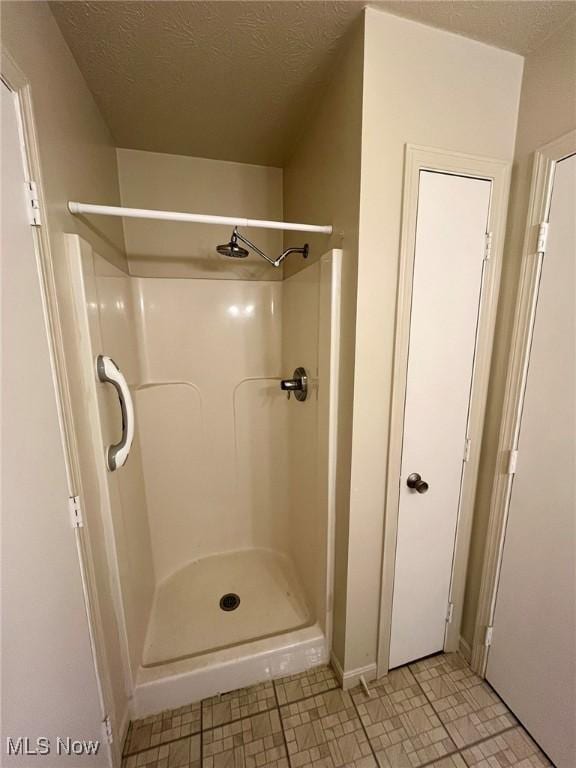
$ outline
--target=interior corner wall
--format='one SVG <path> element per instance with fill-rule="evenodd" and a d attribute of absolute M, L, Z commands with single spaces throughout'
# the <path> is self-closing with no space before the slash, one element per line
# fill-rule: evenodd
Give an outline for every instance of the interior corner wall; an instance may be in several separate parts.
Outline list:
<path fill-rule="evenodd" d="M 336 507 L 333 650 L 339 660 L 344 659 L 348 536 L 348 508 L 350 493 L 350 452 L 352 428 L 352 392 L 354 361 L 354 329 L 355 323 L 360 185 L 361 131 L 363 51 L 363 18 L 350 32 L 330 83 L 317 106 L 284 169 L 284 215 L 286 220 L 332 223 L 335 234 L 331 236 L 311 235 L 307 238 L 310 245 L 310 261 L 317 260 L 331 248 L 342 248 L 341 349 L 338 418 L 338 439 Z M 307 265 L 298 258 L 289 258 L 285 265 L 285 274 L 290 275 Z M 301 244 L 302 234 L 286 233 L 284 247 Z"/>
<path fill-rule="evenodd" d="M 42 178 L 54 264 L 58 280 L 58 266 L 64 259 L 63 233 L 78 233 L 110 262 L 127 272 L 122 224 L 120 219 L 102 217 L 90 222 L 69 214 L 66 207 L 69 199 L 118 206 L 120 199 L 114 143 L 107 127 L 51 12 L 48 2 L 18 2 L 8 0 L 0 4 L 2 45 L 29 81 L 31 91 L 42 169 Z"/>
<path fill-rule="evenodd" d="M 360 219 L 349 535 L 345 672 L 370 669 L 377 659 L 386 471 L 387 466 L 405 145 L 409 143 L 510 161 L 513 157 L 523 60 L 520 56 L 370 8 L 366 9 Z"/>
<path fill-rule="evenodd" d="M 473 642 L 493 484 L 495 474 L 499 435 L 507 373 L 528 206 L 534 151 L 576 128 L 576 13 L 573 18 L 525 59 L 512 179 L 502 278 L 486 415 L 484 437 L 478 482 L 462 629 L 462 637 L 471 647 Z"/>

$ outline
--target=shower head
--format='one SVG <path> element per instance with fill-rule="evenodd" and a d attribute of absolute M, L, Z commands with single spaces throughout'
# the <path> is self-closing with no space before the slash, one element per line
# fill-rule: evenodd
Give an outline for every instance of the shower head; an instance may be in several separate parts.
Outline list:
<path fill-rule="evenodd" d="M 245 258 L 249 256 L 249 251 L 238 244 L 237 239 L 239 237 L 235 228 L 229 243 L 218 245 L 216 249 L 219 254 L 233 258 Z"/>
<path fill-rule="evenodd" d="M 269 257 L 259 248 L 238 231 L 238 227 L 235 227 L 229 243 L 216 246 L 217 253 L 225 256 L 235 258 L 245 258 L 249 255 L 249 251 L 238 244 L 238 239 L 242 242 L 249 248 L 275 267 L 279 267 L 283 260 L 291 253 L 300 253 L 304 258 L 308 258 L 308 244 L 298 248 L 292 247 L 284 250 L 281 255 L 274 260 Z"/>

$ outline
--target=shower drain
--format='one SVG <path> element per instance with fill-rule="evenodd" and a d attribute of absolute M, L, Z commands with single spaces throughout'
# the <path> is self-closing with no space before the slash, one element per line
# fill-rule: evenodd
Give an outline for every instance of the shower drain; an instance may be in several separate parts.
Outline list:
<path fill-rule="evenodd" d="M 233 593 L 228 593 L 223 595 L 221 599 L 219 604 L 221 609 L 228 612 L 234 610 L 239 607 L 240 602 L 240 598 L 237 594 Z"/>

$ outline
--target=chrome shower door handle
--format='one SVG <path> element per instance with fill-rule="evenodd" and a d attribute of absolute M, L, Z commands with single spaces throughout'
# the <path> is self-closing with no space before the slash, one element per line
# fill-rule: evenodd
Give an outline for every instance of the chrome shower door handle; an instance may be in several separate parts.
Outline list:
<path fill-rule="evenodd" d="M 122 436 L 119 442 L 108 447 L 106 453 L 108 471 L 114 471 L 125 464 L 133 442 L 135 429 L 135 422 L 134 409 L 131 394 L 125 378 L 114 361 L 109 356 L 97 355 L 96 368 L 98 380 L 104 383 L 109 383 L 116 389 L 120 403 L 122 419 Z"/>

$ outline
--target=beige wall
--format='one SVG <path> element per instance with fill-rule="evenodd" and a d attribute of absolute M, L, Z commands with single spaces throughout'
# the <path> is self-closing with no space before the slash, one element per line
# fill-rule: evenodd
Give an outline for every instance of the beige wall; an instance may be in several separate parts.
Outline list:
<path fill-rule="evenodd" d="M 525 60 L 518 124 L 501 289 L 483 446 L 478 485 L 462 634 L 467 643 L 472 644 L 482 568 L 504 393 L 510 349 L 510 340 L 516 300 L 532 170 L 532 153 L 541 146 L 576 128 L 576 16 Z"/>
<path fill-rule="evenodd" d="M 70 199 L 111 205 L 120 204 L 115 152 L 112 139 L 72 55 L 65 42 L 46 2 L 13 2 L 9 0 L 0 4 L 2 27 L 2 44 L 30 82 L 37 130 L 53 258 L 57 272 L 64 253 L 63 233 L 78 233 L 94 246 L 103 257 L 126 270 L 122 225 L 120 220 L 102 217 L 82 220 L 69 214 L 65 206 Z"/>
<path fill-rule="evenodd" d="M 346 604 L 348 505 L 350 490 L 350 452 L 352 421 L 352 374 L 354 363 L 354 334 L 358 248 L 358 220 L 359 214 L 363 44 L 363 22 L 356 25 L 347 41 L 343 55 L 336 67 L 332 80 L 305 128 L 304 132 L 284 170 L 284 213 L 286 220 L 334 224 L 333 237 L 287 233 L 285 245 L 298 245 L 305 236 L 311 247 L 311 260 L 316 260 L 330 248 L 342 248 L 342 331 L 340 360 L 339 431 L 337 471 L 336 528 L 336 552 L 334 598 L 334 648 L 337 656 L 343 659 Z M 284 272 L 292 274 L 306 265 L 298 258 L 289 257 Z"/>
<path fill-rule="evenodd" d="M 404 149 L 407 142 L 500 159 L 512 159 L 523 60 L 519 56 L 368 8 L 366 14 L 362 147 L 362 175 L 356 337 L 347 598 L 345 671 L 371 666 L 376 658 L 386 471 L 401 212 Z"/>
<path fill-rule="evenodd" d="M 282 170 L 278 168 L 134 150 L 117 149 L 122 201 L 123 206 L 275 220 L 282 220 Z M 254 253 L 245 259 L 231 259 L 220 255 L 215 251 L 216 245 L 228 242 L 233 228 L 229 226 L 165 222 L 124 219 L 124 229 L 131 274 L 140 276 L 217 278 L 222 279 L 281 280 L 283 271 L 272 267 Z M 240 231 L 269 256 L 278 256 L 282 248 L 282 233 L 278 231 L 246 228 Z"/>

